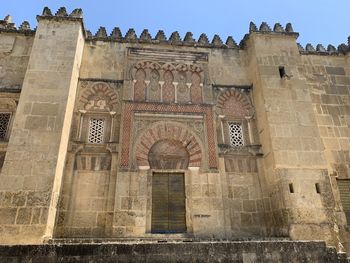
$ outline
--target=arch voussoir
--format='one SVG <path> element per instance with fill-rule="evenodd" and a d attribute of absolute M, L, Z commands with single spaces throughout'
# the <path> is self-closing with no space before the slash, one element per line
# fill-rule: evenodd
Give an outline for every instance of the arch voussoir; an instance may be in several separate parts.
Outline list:
<path fill-rule="evenodd" d="M 150 166 L 149 161 L 149 155 L 151 150 L 153 146 L 160 141 L 165 140 L 169 140 L 176 141 L 184 146 L 188 153 L 189 159 L 189 166 L 194 167 L 200 167 L 202 160 L 202 150 L 198 140 L 191 131 L 186 128 L 176 124 L 172 123 L 160 123 L 157 125 L 155 125 L 144 131 L 137 143 L 135 150 L 136 158 L 136 164 L 139 166 Z"/>

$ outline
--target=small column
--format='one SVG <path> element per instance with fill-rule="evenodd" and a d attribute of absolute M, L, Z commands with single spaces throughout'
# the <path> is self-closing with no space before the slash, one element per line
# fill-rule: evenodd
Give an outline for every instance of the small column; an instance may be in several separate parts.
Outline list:
<path fill-rule="evenodd" d="M 110 111 L 112 112 L 109 112 L 111 116 L 111 120 L 110 135 L 109 142 L 113 142 L 114 134 L 114 123 L 116 112 L 114 111 Z"/>
<path fill-rule="evenodd" d="M 87 111 L 85 110 L 79 110 L 79 125 L 77 130 L 76 139 L 77 141 L 81 141 L 82 128 L 84 116 Z"/>

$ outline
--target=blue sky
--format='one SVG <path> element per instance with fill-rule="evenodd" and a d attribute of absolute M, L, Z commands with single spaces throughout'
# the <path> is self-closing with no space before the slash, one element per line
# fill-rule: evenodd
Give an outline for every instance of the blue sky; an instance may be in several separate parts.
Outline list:
<path fill-rule="evenodd" d="M 119 27 L 124 35 L 129 28 L 134 28 L 138 36 L 144 28 L 149 29 L 153 37 L 159 29 L 164 30 L 168 38 L 173 31 L 179 31 L 182 39 L 187 31 L 192 31 L 196 39 L 202 33 L 206 33 L 211 41 L 214 34 L 219 34 L 224 41 L 231 34 L 238 43 L 243 38 L 244 34 L 248 32 L 249 22 L 253 21 L 259 27 L 264 20 L 272 27 L 277 21 L 284 26 L 287 22 L 291 22 L 295 31 L 301 33 L 298 41 L 304 45 L 308 43 L 315 45 L 320 43 L 326 46 L 330 44 L 337 46 L 342 43 L 346 43 L 350 32 L 349 21 L 350 0 L 287 0 L 252 0 L 248 1 L 226 0 L 209 1 L 205 0 L 177 0 L 173 1 L 159 0 L 128 0 L 124 1 L 100 0 L 95 1 L 85 0 L 64 1 L 60 0 L 13 0 L 9 1 L 1 0 L 0 15 L 1 20 L 6 14 L 11 14 L 14 22 L 19 26 L 23 20 L 28 20 L 33 28 L 36 24 L 35 16 L 41 13 L 43 7 L 47 6 L 55 13 L 60 6 L 65 6 L 69 12 L 78 7 L 83 8 L 85 27 L 95 34 L 99 26 L 104 26 L 109 33 L 115 25 Z"/>

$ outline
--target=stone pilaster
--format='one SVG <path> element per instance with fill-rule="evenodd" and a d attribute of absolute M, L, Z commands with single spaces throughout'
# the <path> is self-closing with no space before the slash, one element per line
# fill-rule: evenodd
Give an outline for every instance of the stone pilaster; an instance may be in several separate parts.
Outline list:
<path fill-rule="evenodd" d="M 251 32 L 246 42 L 246 47 L 248 54 L 249 72 L 253 85 L 253 95 L 257 115 L 259 135 L 264 154 L 264 172 L 267 183 L 267 191 L 264 196 L 269 196 L 272 208 L 271 223 L 271 235 L 289 236 L 294 239 L 324 239 L 330 244 L 338 244 L 337 235 L 333 230 L 335 222 L 332 215 L 334 202 L 330 185 L 326 159 L 323 152 L 324 149 L 317 126 L 316 118 L 313 109 L 310 91 L 305 80 L 298 75 L 298 68 L 302 62 L 295 39 L 296 33 L 285 32 L 281 33 L 271 32 Z M 317 193 L 316 184 L 320 185 L 322 189 L 321 193 Z"/>
<path fill-rule="evenodd" d="M 38 25 L 33 45 L 13 126 L 13 131 L 8 146 L 6 158 L 0 178 L 1 182 L 0 187 L 0 243 L 14 243 L 18 244 L 43 242 L 43 237 L 51 237 L 55 220 L 57 201 L 60 190 L 66 155 L 79 72 L 84 43 L 82 19 L 76 17 L 44 15 L 38 17 Z"/>

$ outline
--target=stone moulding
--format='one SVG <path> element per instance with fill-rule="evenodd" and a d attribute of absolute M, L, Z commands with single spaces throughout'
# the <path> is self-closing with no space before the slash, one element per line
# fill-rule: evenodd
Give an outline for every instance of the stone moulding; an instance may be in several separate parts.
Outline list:
<path fill-rule="evenodd" d="M 140 56 L 144 59 L 162 59 L 168 61 L 172 61 L 180 59 L 183 61 L 202 61 L 207 62 L 208 60 L 208 53 L 196 52 L 182 52 L 170 50 L 159 50 L 147 49 L 133 48 L 129 48 L 128 51 L 128 55 L 131 56 Z"/>
<path fill-rule="evenodd" d="M 119 84 L 123 84 L 124 82 L 124 80 L 119 80 L 107 79 L 91 78 L 79 78 L 79 81 L 84 81 L 99 82 L 114 83 Z"/>
<path fill-rule="evenodd" d="M 199 114 L 204 116 L 207 126 L 206 130 L 207 135 L 208 153 L 208 163 L 209 169 L 217 169 L 218 166 L 216 154 L 216 146 L 214 136 L 214 126 L 212 125 L 214 116 L 210 105 L 186 105 L 151 103 L 141 103 L 125 102 L 123 106 L 123 121 L 122 119 L 123 127 L 121 137 L 122 139 L 120 163 L 120 168 L 122 169 L 129 168 L 130 163 L 131 159 L 130 152 L 131 154 L 131 140 L 132 136 L 131 135 L 133 120 L 133 113 L 143 111 L 149 112 L 178 113 L 192 114 L 197 115 Z"/>

